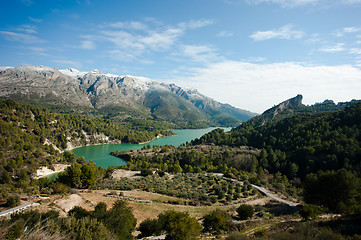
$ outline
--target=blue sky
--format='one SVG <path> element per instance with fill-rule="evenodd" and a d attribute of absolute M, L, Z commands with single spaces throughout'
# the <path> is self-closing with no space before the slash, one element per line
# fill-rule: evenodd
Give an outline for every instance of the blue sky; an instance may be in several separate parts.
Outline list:
<path fill-rule="evenodd" d="M 197 89 L 202 93 L 216 100 L 259 113 L 284 100 L 299 94 L 304 95 L 304 104 L 311 104 L 332 98 L 335 102 L 361 98 L 361 0 L 146 0 L 73 0 L 8 0 L 1 2 L 0 27 L 0 66 L 41 65 L 63 69 L 71 67 L 83 71 L 97 69 L 104 73 L 140 76 Z"/>

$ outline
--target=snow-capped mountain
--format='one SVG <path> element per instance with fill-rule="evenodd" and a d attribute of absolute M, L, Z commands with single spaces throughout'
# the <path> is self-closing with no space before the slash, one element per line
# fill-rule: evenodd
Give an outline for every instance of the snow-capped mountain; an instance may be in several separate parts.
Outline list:
<path fill-rule="evenodd" d="M 0 67 L 0 97 L 9 98 L 24 102 L 30 102 L 51 105 L 57 105 L 73 107 L 85 107 L 91 109 L 112 109 L 118 113 L 112 113 L 123 118 L 130 117 L 149 117 L 161 119 L 188 122 L 196 121 L 205 122 L 209 124 L 234 125 L 241 121 L 245 121 L 254 116 L 255 114 L 235 108 L 229 105 L 217 102 L 201 94 L 197 90 L 184 88 L 171 84 L 167 84 L 143 77 L 125 76 L 119 76 L 111 74 L 104 74 L 97 70 L 93 70 L 89 72 L 81 72 L 72 68 L 63 70 L 42 66 L 21 66 L 19 67 Z"/>

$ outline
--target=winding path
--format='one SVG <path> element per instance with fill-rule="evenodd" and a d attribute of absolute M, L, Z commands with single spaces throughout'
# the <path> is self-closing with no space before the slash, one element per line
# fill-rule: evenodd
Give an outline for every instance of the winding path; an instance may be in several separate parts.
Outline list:
<path fill-rule="evenodd" d="M 300 204 L 298 203 L 297 203 L 282 199 L 272 193 L 268 190 L 263 187 L 252 184 L 251 185 L 252 187 L 256 189 L 260 192 L 261 192 L 267 196 L 277 201 L 285 204 L 291 207 L 294 207 Z M 220 177 L 224 179 L 233 181 L 234 182 L 238 182 L 243 184 L 243 182 L 235 179 L 231 178 L 224 177 L 224 174 L 220 173 L 214 173 L 214 175 Z"/>
<path fill-rule="evenodd" d="M 28 202 L 26 203 L 25 203 L 21 205 L 4 211 L 0 212 L 0 217 L 4 217 L 12 214 L 13 213 L 19 212 L 24 210 L 32 206 L 38 204 L 33 202 Z"/>

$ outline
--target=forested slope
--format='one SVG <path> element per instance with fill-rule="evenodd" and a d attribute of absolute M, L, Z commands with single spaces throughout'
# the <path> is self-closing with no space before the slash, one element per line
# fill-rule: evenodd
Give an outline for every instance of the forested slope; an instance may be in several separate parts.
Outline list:
<path fill-rule="evenodd" d="M 361 173 L 361 103 L 357 105 L 333 112 L 312 114 L 301 114 L 287 118 L 278 122 L 255 127 L 247 122 L 227 133 L 219 129 L 211 132 L 194 141 L 193 144 L 198 144 L 211 143 L 219 145 L 240 146 L 245 145 L 263 149 L 259 161 L 261 167 L 274 173 L 279 171 L 291 177 L 303 177 L 307 174 L 316 172 L 319 170 L 335 170 L 343 168 Z"/>
<path fill-rule="evenodd" d="M 30 105 L 21 105 L 12 100 L 0 100 L 0 184 L 6 184 L 17 183 L 21 181 L 28 183 L 31 176 L 39 166 L 44 165 L 51 166 L 52 163 L 77 161 L 75 157 L 68 154 L 64 157 L 60 152 L 70 146 L 79 146 L 89 144 L 113 142 L 140 142 L 149 140 L 160 134 L 167 135 L 167 131 L 162 132 L 157 130 L 150 131 L 144 131 L 134 130 L 127 126 L 114 123 L 113 121 L 76 115 L 54 113 L 46 109 L 40 109 Z"/>

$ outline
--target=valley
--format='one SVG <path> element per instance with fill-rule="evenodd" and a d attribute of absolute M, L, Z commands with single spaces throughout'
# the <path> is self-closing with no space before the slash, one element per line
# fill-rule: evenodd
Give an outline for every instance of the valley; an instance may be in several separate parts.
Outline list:
<path fill-rule="evenodd" d="M 43 107 L 18 103 L 13 100 L 1 99 L 1 152 L 0 157 L 1 211 L 26 202 L 35 202 L 39 204 L 24 212 L 13 216 L 2 224 L 4 237 L 21 236 L 25 239 L 31 238 L 33 232 L 16 232 L 15 225 L 20 229 L 32 228 L 34 232 L 39 231 L 48 238 L 60 239 L 59 234 L 69 238 L 82 239 L 81 232 L 86 236 L 97 236 L 101 239 L 126 239 L 162 236 L 177 238 L 173 229 L 180 229 L 181 235 L 190 234 L 186 239 L 277 239 L 281 236 L 301 236 L 305 239 L 310 239 L 309 226 L 314 230 L 318 240 L 327 235 L 340 239 L 358 239 L 359 229 L 361 179 L 359 174 L 361 105 L 357 100 L 336 104 L 330 101 L 308 106 L 302 105 L 302 96 L 298 95 L 233 128 L 175 129 L 169 126 L 185 126 L 169 119 L 158 119 L 153 116 L 124 120 L 89 112 L 76 112 L 78 108 L 69 108 L 73 113 L 60 113 Z M 57 166 L 66 166 L 56 179 L 35 178 L 38 168 L 58 170 Z M 52 69 L 40 68 L 42 81 L 59 73 Z M 109 77 L 97 72 L 90 72 L 101 79 Z M 168 225 L 169 221 L 174 224 L 171 229 Z"/>

